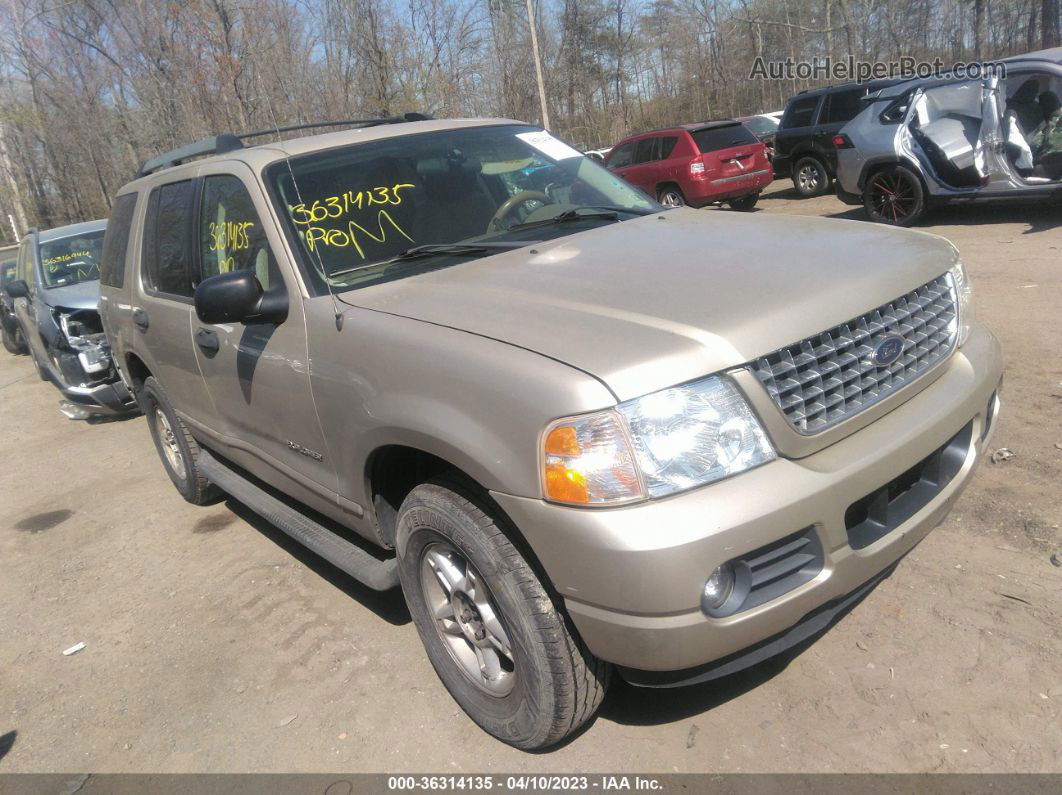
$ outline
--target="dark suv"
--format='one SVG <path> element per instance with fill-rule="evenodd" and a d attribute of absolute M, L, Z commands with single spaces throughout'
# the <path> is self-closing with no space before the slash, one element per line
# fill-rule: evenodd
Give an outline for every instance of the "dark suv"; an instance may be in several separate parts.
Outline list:
<path fill-rule="evenodd" d="M 696 123 L 644 133 L 627 138 L 615 146 L 605 160 L 605 166 L 669 207 L 686 205 L 697 207 L 726 202 L 735 210 L 751 210 L 755 205 L 761 190 L 773 181 L 773 174 L 763 143 L 739 121 L 726 120 Z"/>
<path fill-rule="evenodd" d="M 795 189 L 805 198 L 820 195 L 828 190 L 836 176 L 837 156 L 833 138 L 847 122 L 854 118 L 864 108 L 863 99 L 868 93 L 896 84 L 899 80 L 880 80 L 861 83 L 851 83 L 799 92 L 788 101 L 774 142 L 775 152 L 771 162 L 777 177 L 792 177 Z"/>

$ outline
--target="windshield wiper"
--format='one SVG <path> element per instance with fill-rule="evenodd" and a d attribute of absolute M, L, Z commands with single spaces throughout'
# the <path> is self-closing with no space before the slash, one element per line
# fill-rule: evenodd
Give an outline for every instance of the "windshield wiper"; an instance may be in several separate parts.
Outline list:
<path fill-rule="evenodd" d="M 345 269 L 335 271 L 329 274 L 329 279 L 366 269 L 398 263 L 440 256 L 467 256 L 474 257 L 527 246 L 529 242 L 522 242 L 493 242 L 438 244 L 426 244 L 412 247 L 388 259 L 360 265 Z"/>

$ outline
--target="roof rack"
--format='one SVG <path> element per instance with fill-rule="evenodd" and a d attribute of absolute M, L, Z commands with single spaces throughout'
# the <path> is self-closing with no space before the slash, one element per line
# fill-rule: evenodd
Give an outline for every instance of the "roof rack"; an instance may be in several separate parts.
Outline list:
<path fill-rule="evenodd" d="M 416 121 L 433 120 L 433 116 L 421 113 L 406 113 L 399 117 L 390 117 L 371 119 L 332 121 L 294 125 L 238 134 L 224 133 L 209 137 L 150 159 L 144 162 L 137 172 L 137 178 L 183 163 L 194 158 L 230 152 L 244 148 L 243 140 L 251 138 L 300 130 L 328 127 L 346 126 L 360 128 Z"/>

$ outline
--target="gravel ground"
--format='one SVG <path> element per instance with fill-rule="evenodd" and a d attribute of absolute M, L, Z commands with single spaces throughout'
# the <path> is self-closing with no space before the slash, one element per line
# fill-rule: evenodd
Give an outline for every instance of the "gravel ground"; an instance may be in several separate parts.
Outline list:
<path fill-rule="evenodd" d="M 165 477 L 141 418 L 88 425 L 61 417 L 54 388 L 37 380 L 28 358 L 0 355 L 0 736 L 0 772 L 412 771 L 458 772 L 583 771 L 840 771 L 1062 772 L 1062 572 L 1049 558 L 1062 550 L 1062 277 L 1062 207 L 995 207 L 939 210 L 922 228 L 947 236 L 961 249 L 976 286 L 976 312 L 1002 338 L 1008 361 L 1003 413 L 993 446 L 1012 449 L 1013 459 L 982 465 L 954 511 L 856 610 L 804 651 L 711 685 L 664 693 L 615 685 L 594 723 L 572 741 L 551 753 L 530 756 L 492 740 L 459 711 L 431 670 L 399 594 L 371 593 L 304 551 L 234 501 L 199 509 L 184 503 Z M 758 212 L 860 218 L 832 197 L 801 201 L 780 181 L 761 198 Z M 81 641 L 86 648 L 68 657 L 61 652 Z"/>

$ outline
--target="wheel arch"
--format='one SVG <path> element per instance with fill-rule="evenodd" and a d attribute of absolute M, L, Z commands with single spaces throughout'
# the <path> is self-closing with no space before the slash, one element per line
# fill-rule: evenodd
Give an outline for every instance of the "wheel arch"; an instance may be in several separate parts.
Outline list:
<path fill-rule="evenodd" d="M 125 374 L 130 383 L 129 384 L 134 393 L 139 391 L 147 377 L 151 377 L 153 373 L 143 360 L 135 353 L 128 353 L 125 358 Z"/>
<path fill-rule="evenodd" d="M 907 157 L 887 156 L 881 158 L 870 160 L 863 165 L 857 184 L 861 193 L 864 189 L 867 181 L 876 173 L 888 167 L 895 166 L 901 166 L 913 172 L 921 184 L 925 200 L 928 201 L 931 196 L 927 182 L 919 166 Z"/>
<path fill-rule="evenodd" d="M 397 516 L 402 502 L 414 488 L 428 481 L 445 478 L 470 491 L 487 507 L 491 515 L 505 532 L 512 544 L 519 549 L 559 606 L 564 600 L 556 593 L 553 583 L 541 561 L 524 534 L 503 508 L 493 499 L 488 488 L 463 468 L 455 464 L 447 457 L 430 452 L 423 447 L 409 444 L 390 443 L 377 446 L 366 460 L 365 471 L 367 493 L 371 496 L 371 508 L 378 538 L 389 548 L 394 547 Z"/>

